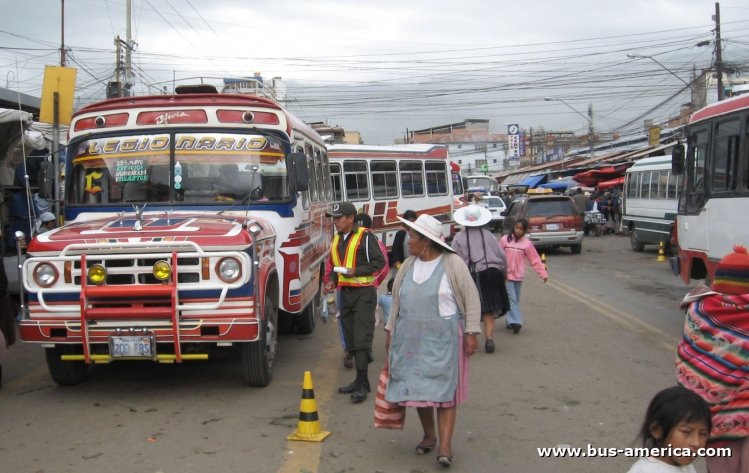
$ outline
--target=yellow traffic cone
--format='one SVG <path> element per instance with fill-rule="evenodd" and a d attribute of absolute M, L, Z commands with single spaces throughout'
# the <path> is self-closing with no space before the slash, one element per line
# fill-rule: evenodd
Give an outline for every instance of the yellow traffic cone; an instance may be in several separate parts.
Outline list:
<path fill-rule="evenodd" d="M 541 256 L 541 260 L 544 266 L 544 269 L 548 269 L 547 266 L 546 262 L 546 258 L 545 253 L 542 253 Z"/>
<path fill-rule="evenodd" d="M 664 249 L 664 243 L 665 242 L 661 241 L 659 242 L 659 246 L 658 255 L 656 261 L 659 262 L 665 262 L 666 260 Z"/>
<path fill-rule="evenodd" d="M 304 374 L 302 397 L 300 404 L 299 420 L 297 429 L 287 437 L 287 440 L 317 442 L 321 442 L 331 434 L 331 432 L 321 431 L 320 425 L 314 393 L 311 372 L 306 370 Z"/>

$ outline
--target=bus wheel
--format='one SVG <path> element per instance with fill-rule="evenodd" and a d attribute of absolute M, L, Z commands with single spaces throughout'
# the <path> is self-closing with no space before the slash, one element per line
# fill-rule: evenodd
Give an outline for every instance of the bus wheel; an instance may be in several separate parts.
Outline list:
<path fill-rule="evenodd" d="M 632 250 L 638 252 L 642 252 L 644 249 L 644 243 L 639 240 L 636 235 L 636 231 L 637 230 L 633 229 L 630 234 L 630 241 Z"/>
<path fill-rule="evenodd" d="M 274 307 L 270 298 L 266 297 L 264 304 L 264 319 L 260 324 L 260 335 L 258 341 L 252 342 L 240 343 L 241 361 L 241 367 L 245 380 L 250 386 L 259 387 L 265 387 L 270 383 L 273 375 L 273 363 L 275 358 L 277 346 L 277 332 L 278 309 Z"/>
<path fill-rule="evenodd" d="M 296 321 L 296 328 L 298 333 L 303 334 L 311 334 L 314 330 L 319 311 L 323 300 L 321 287 L 318 287 L 318 291 L 312 300 L 303 311 Z"/>
<path fill-rule="evenodd" d="M 83 361 L 61 361 L 61 355 L 77 354 L 79 355 L 83 353 L 81 345 L 66 345 L 56 345 L 52 348 L 46 348 L 45 353 L 48 370 L 52 378 L 58 385 L 65 386 L 75 385 L 81 383 L 87 378 L 89 366 Z"/>

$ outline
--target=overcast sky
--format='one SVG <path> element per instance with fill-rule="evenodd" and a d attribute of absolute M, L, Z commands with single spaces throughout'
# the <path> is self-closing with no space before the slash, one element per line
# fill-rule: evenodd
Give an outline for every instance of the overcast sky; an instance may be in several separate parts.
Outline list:
<path fill-rule="evenodd" d="M 411 130 L 476 118 L 489 118 L 493 132 L 505 132 L 505 123 L 587 134 L 587 108 L 592 105 L 595 130 L 604 132 L 640 130 L 643 119 L 665 120 L 690 100 L 685 84 L 691 81 L 691 71 L 709 67 L 713 60 L 713 43 L 698 48 L 695 44 L 713 40 L 715 2 L 702 0 L 534 0 L 524 2 L 501 0 L 424 1 L 394 0 L 361 1 L 243 0 L 133 0 L 132 29 L 137 48 L 133 56 L 137 94 L 144 94 L 177 84 L 204 82 L 220 85 L 222 77 L 240 77 L 259 72 L 266 78 L 282 77 L 288 88 L 288 108 L 305 121 L 323 121 L 361 132 L 367 144 L 389 144 Z M 0 0 L 0 80 L 11 89 L 39 96 L 45 65 L 59 65 L 61 1 L 57 0 Z M 65 0 L 65 45 L 69 50 L 68 66 L 77 68 L 77 98 L 80 105 L 104 98 L 104 85 L 114 77 L 114 36 L 126 37 L 125 0 Z M 749 81 L 749 3 L 745 0 L 720 1 L 724 57 Z M 654 58 L 628 59 L 627 52 Z M 544 96 L 563 100 L 545 101 Z"/>

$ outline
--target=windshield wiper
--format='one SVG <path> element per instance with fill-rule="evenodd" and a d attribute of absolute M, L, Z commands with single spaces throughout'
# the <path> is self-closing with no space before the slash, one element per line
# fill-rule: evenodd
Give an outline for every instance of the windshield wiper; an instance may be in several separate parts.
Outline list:
<path fill-rule="evenodd" d="M 239 205 L 244 205 L 250 202 L 254 193 L 255 195 L 262 185 L 257 185 L 254 189 L 250 189 L 247 195 L 238 202 L 236 202 L 230 206 L 218 212 L 217 215 L 222 215 L 226 211 L 231 209 Z M 255 177 L 260 167 L 254 164 L 251 168 L 250 183 L 251 188 L 255 183 Z"/>

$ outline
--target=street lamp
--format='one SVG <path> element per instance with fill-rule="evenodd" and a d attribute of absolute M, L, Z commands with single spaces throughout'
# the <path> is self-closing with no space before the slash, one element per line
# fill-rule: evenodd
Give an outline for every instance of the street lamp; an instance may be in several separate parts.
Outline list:
<path fill-rule="evenodd" d="M 588 107 L 588 116 L 587 116 L 580 112 L 564 100 L 560 98 L 554 97 L 544 97 L 544 101 L 558 101 L 562 103 L 579 115 L 586 119 L 588 123 L 589 146 L 590 158 L 594 157 L 594 145 L 593 141 L 594 135 L 592 113 L 592 103 Z"/>
<path fill-rule="evenodd" d="M 646 58 L 652 60 L 662 68 L 674 76 L 687 86 L 691 86 L 691 84 L 683 79 L 674 72 L 665 66 L 653 57 L 652 56 L 636 54 L 632 53 L 627 53 L 627 57 L 631 59 L 642 59 Z"/>

